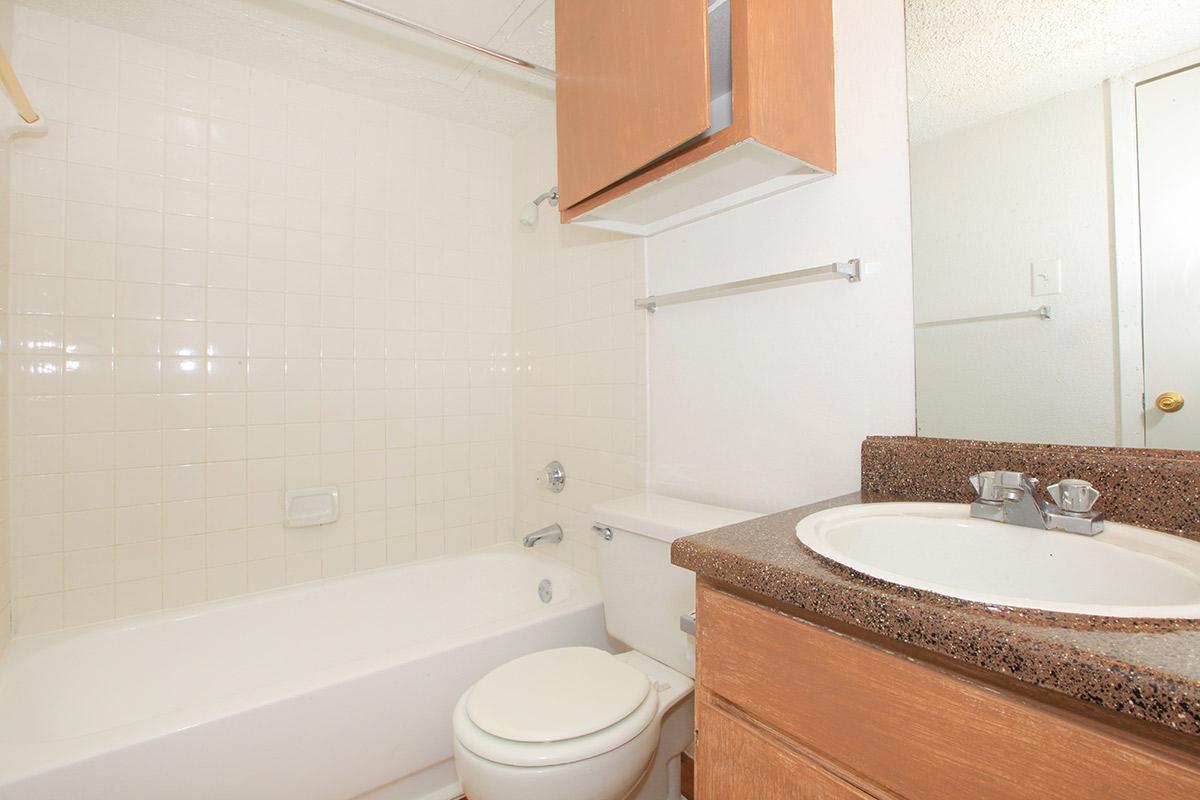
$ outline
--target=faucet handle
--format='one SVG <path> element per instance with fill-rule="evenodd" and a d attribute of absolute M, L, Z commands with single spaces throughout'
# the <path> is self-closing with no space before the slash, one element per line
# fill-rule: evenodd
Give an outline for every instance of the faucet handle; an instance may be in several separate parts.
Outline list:
<path fill-rule="evenodd" d="M 556 460 L 553 460 L 535 474 L 535 479 L 538 485 L 542 486 L 554 493 L 559 493 L 563 491 L 566 479 L 565 470 L 562 464 Z"/>
<path fill-rule="evenodd" d="M 967 478 L 978 492 L 978 500 L 988 503 L 999 503 L 1007 501 L 1018 502 L 1027 493 L 1036 497 L 1036 491 L 1040 483 L 1038 479 L 1022 472 L 1003 470 L 993 470 L 978 473 Z"/>
<path fill-rule="evenodd" d="M 1087 481 L 1079 479 L 1065 479 L 1047 488 L 1047 491 L 1063 511 L 1070 513 L 1089 513 L 1100 496 L 1099 492 Z"/>
<path fill-rule="evenodd" d="M 1005 490 L 998 472 L 994 471 L 985 471 L 969 476 L 968 480 L 976 491 L 979 500 L 986 502 L 999 503 L 1005 499 Z"/>

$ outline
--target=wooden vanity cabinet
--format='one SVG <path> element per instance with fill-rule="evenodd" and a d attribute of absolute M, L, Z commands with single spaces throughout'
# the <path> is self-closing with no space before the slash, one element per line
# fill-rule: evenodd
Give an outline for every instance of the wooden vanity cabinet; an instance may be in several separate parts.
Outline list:
<path fill-rule="evenodd" d="M 744 798 L 758 800 L 870 800 L 871 796 L 826 769 L 809 753 L 731 710 L 723 710 L 711 701 L 697 704 L 697 727 L 704 732 L 703 749 L 696 752 L 701 762 L 717 761 L 720 766 L 700 772 L 696 798 Z"/>
<path fill-rule="evenodd" d="M 559 0 L 555 5 L 559 198 L 561 220 L 645 236 L 833 173 L 836 166 L 831 0 Z"/>
<path fill-rule="evenodd" d="M 1200 760 L 1189 747 L 1177 749 L 1118 727 L 891 651 L 728 594 L 702 582 L 698 585 L 696 800 L 761 800 L 765 798 L 916 800 L 1135 800 L 1179 800 L 1200 798 Z"/>

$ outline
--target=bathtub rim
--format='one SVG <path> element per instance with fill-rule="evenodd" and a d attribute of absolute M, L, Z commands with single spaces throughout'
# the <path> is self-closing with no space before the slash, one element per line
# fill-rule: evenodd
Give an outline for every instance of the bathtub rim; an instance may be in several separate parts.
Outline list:
<path fill-rule="evenodd" d="M 447 554 L 397 563 L 320 578 L 245 592 L 225 597 L 178 606 L 125 615 L 121 617 L 36 633 L 12 636 L 0 653 L 0 679 L 5 671 L 5 665 L 15 657 L 27 658 L 27 651 L 36 652 L 52 646 L 60 641 L 74 640 L 111 631 L 133 630 L 153 623 L 179 621 L 201 615 L 203 612 L 273 595 L 304 591 L 364 577 L 375 576 L 408 568 L 426 566 L 453 559 L 482 555 L 508 553 L 540 561 L 554 568 L 563 570 L 580 579 L 584 589 L 594 589 L 599 597 L 598 577 L 582 571 L 565 561 L 522 547 L 514 541 L 494 544 L 455 554 Z"/>
<path fill-rule="evenodd" d="M 500 623 L 477 623 L 432 640 L 319 669 L 266 685 L 239 690 L 212 700 L 177 708 L 114 726 L 69 737 L 22 741 L 0 738 L 0 788 L 78 761 L 95 758 L 160 737 L 170 735 L 259 708 L 286 701 L 339 684 L 381 672 L 391 666 L 426 658 L 491 637 L 510 635 L 547 619 L 565 616 L 603 605 L 597 578 L 545 554 L 529 552 L 511 541 L 461 553 L 418 560 L 222 598 L 178 608 L 159 610 L 20 638 L 0 655 L 0 681 L 14 661 L 32 658 L 60 643 L 77 641 L 81 636 L 92 637 L 194 618 L 211 609 L 232 607 L 255 598 L 299 592 L 361 578 L 471 556 L 495 554 L 534 559 L 552 569 L 568 573 L 576 580 L 577 589 L 569 600 L 545 607 L 545 613 L 534 617 L 507 617 Z"/>

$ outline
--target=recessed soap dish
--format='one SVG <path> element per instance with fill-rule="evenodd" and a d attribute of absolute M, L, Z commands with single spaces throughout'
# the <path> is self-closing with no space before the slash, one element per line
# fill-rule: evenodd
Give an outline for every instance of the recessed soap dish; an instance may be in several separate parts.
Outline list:
<path fill-rule="evenodd" d="M 331 523 L 338 519 L 340 510 L 338 487 L 320 487 L 300 490 L 286 491 L 284 505 L 284 523 L 286 527 L 293 528 L 314 526 Z"/>

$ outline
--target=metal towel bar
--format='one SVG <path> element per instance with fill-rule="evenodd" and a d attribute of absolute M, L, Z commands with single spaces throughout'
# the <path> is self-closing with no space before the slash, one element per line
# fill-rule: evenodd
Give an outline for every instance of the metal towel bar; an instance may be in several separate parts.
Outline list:
<path fill-rule="evenodd" d="M 1036 317 L 1047 321 L 1052 319 L 1052 310 L 1050 306 L 1044 305 L 1037 308 L 1023 311 L 973 316 L 922 322 L 915 325 L 916 328 L 922 328 L 983 321 Z"/>
<path fill-rule="evenodd" d="M 822 266 L 730 282 L 706 287 L 639 298 L 634 300 L 634 306 L 653 312 L 659 307 L 775 288 L 827 279 L 842 279 L 854 284 L 862 280 L 861 259 L 853 259 L 845 262 L 836 262 Z"/>

